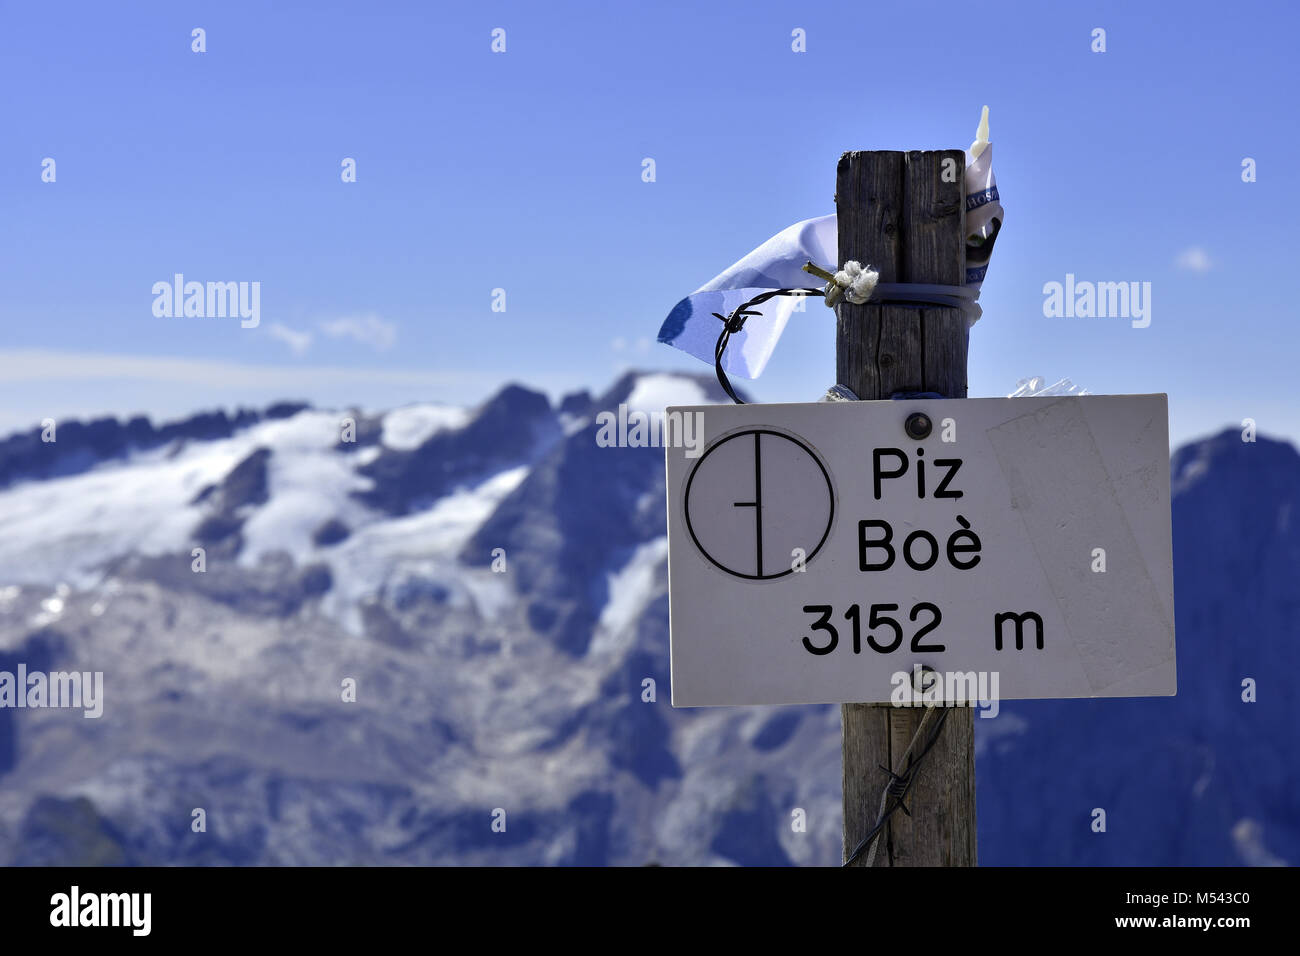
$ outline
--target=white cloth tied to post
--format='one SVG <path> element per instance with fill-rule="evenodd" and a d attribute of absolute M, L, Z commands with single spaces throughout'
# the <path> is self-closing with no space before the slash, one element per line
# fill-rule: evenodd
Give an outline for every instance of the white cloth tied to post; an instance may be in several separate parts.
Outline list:
<path fill-rule="evenodd" d="M 987 111 L 985 107 L 976 141 L 968 151 L 965 176 L 967 242 L 965 295 L 955 296 L 947 287 L 904 284 L 877 284 L 871 265 L 848 262 L 839 267 L 837 215 L 833 214 L 803 221 L 787 227 L 675 305 L 661 327 L 657 339 L 713 365 L 721 324 L 715 313 L 728 316 L 745 303 L 771 290 L 807 287 L 809 277 L 802 267 L 809 262 L 836 270 L 836 282 L 827 288 L 827 304 L 832 306 L 842 293 L 850 302 L 868 300 L 874 292 L 889 292 L 888 298 L 931 302 L 947 300 L 966 310 L 972 326 L 979 316 L 979 306 L 974 301 L 986 275 L 988 260 L 1004 216 L 992 167 L 992 146 L 987 140 Z M 765 367 L 791 314 L 804 303 L 799 296 L 777 296 L 753 307 L 742 328 L 732 334 L 720 365 L 728 375 L 756 379 Z"/>

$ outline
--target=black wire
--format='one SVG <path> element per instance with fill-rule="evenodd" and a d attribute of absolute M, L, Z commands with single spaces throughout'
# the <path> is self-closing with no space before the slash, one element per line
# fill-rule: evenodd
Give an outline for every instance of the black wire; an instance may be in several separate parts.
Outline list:
<path fill-rule="evenodd" d="M 894 798 L 872 830 L 868 833 L 841 866 L 848 867 L 865 852 L 884 827 L 894 812 L 901 808 L 907 816 L 912 815 L 903 802 L 916 780 L 917 770 L 938 739 L 952 707 L 943 707 L 937 724 L 919 755 L 909 758 L 908 765 L 900 775 L 887 767 L 880 767 L 889 775 L 890 780 L 886 787 L 889 796 Z"/>
<path fill-rule="evenodd" d="M 749 316 L 762 314 L 752 308 L 777 296 L 790 295 L 808 295 L 823 296 L 823 289 L 799 288 L 787 288 L 767 291 L 741 305 L 728 316 L 724 316 L 719 313 L 713 313 L 723 324 L 715 349 L 715 369 L 719 383 L 728 396 L 737 404 L 746 404 L 743 400 L 737 396 L 722 366 L 722 359 L 731 335 L 741 330 Z"/>

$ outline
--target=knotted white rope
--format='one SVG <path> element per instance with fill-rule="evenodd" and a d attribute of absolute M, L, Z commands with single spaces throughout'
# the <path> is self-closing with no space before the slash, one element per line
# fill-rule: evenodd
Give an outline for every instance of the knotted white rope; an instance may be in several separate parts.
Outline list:
<path fill-rule="evenodd" d="M 859 262 L 850 260 L 844 263 L 843 267 L 833 275 L 832 280 L 827 284 L 825 292 L 825 304 L 832 308 L 842 297 L 851 304 L 863 305 L 871 298 L 879 279 L 879 273 L 869 267 L 864 268 Z"/>
<path fill-rule="evenodd" d="M 978 289 L 971 286 L 955 286 L 921 283 L 880 283 L 878 271 L 850 259 L 835 274 L 809 261 L 802 270 L 828 281 L 823 293 L 825 304 L 832 308 L 842 299 L 851 304 L 862 305 L 872 302 L 878 303 L 891 302 L 913 305 L 960 309 L 965 313 L 971 326 L 981 316 L 981 309 L 977 302 Z"/>

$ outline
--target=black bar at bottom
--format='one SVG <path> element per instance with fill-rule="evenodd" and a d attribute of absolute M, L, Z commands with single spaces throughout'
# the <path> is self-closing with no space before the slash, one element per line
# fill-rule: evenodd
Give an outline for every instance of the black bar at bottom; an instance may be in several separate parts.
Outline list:
<path fill-rule="evenodd" d="M 0 921 L 7 944 L 35 937 L 131 942 L 145 939 L 212 944 L 287 941 L 331 945 L 395 938 L 451 939 L 452 930 L 478 941 L 498 943 L 504 938 L 596 944 L 612 942 L 611 922 L 622 926 L 627 939 L 691 942 L 694 927 L 735 939 L 786 927 L 812 946 L 846 932 L 866 941 L 971 945 L 1102 937 L 1146 942 L 1197 935 L 1231 946 L 1259 930 L 1289 934 L 1298 918 L 1293 901 L 1299 883 L 1293 870 L 1173 869 L 726 870 L 680 869 L 565 870 L 445 868 L 125 868 L 0 869 Z"/>

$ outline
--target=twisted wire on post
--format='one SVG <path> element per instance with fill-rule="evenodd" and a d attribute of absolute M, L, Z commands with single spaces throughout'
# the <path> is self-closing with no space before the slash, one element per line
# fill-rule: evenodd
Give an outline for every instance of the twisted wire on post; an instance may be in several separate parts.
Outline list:
<path fill-rule="evenodd" d="M 767 291 L 745 302 L 728 316 L 712 312 L 723 324 L 715 349 L 715 370 L 719 383 L 727 395 L 737 404 L 746 404 L 736 394 L 722 366 L 722 359 L 731 335 L 741 330 L 747 318 L 762 314 L 754 308 L 775 297 L 792 295 L 824 297 L 827 307 L 834 307 L 841 298 L 854 305 L 894 303 L 909 306 L 931 306 L 961 309 L 972 325 L 980 316 L 981 311 L 977 301 L 978 291 L 969 287 L 914 283 L 879 283 L 878 272 L 855 261 L 847 261 L 839 272 L 832 273 L 809 262 L 803 266 L 804 271 L 828 281 L 825 288 L 786 288 Z"/>
<path fill-rule="evenodd" d="M 805 288 L 788 288 L 768 291 L 744 303 L 728 316 L 724 316 L 719 313 L 711 313 L 724 323 L 715 348 L 715 369 L 719 383 L 729 397 L 737 404 L 746 404 L 736 394 L 722 366 L 722 358 L 731 335 L 741 330 L 747 318 L 761 313 L 753 311 L 754 307 L 778 296 L 791 295 L 822 295 L 824 290 Z"/>
<path fill-rule="evenodd" d="M 841 865 L 847 868 L 869 849 L 866 866 L 872 867 L 878 845 L 877 838 L 893 813 L 900 809 L 907 815 L 912 815 L 903 802 L 914 784 L 920 766 L 939 738 L 945 722 L 953 707 L 928 707 L 908 747 L 900 761 L 898 772 L 886 767 L 879 767 L 890 776 L 882 795 L 876 824 Z M 911 754 L 932 714 L 939 711 L 938 723 L 918 755 L 914 759 Z M 894 803 L 889 803 L 891 796 Z"/>

